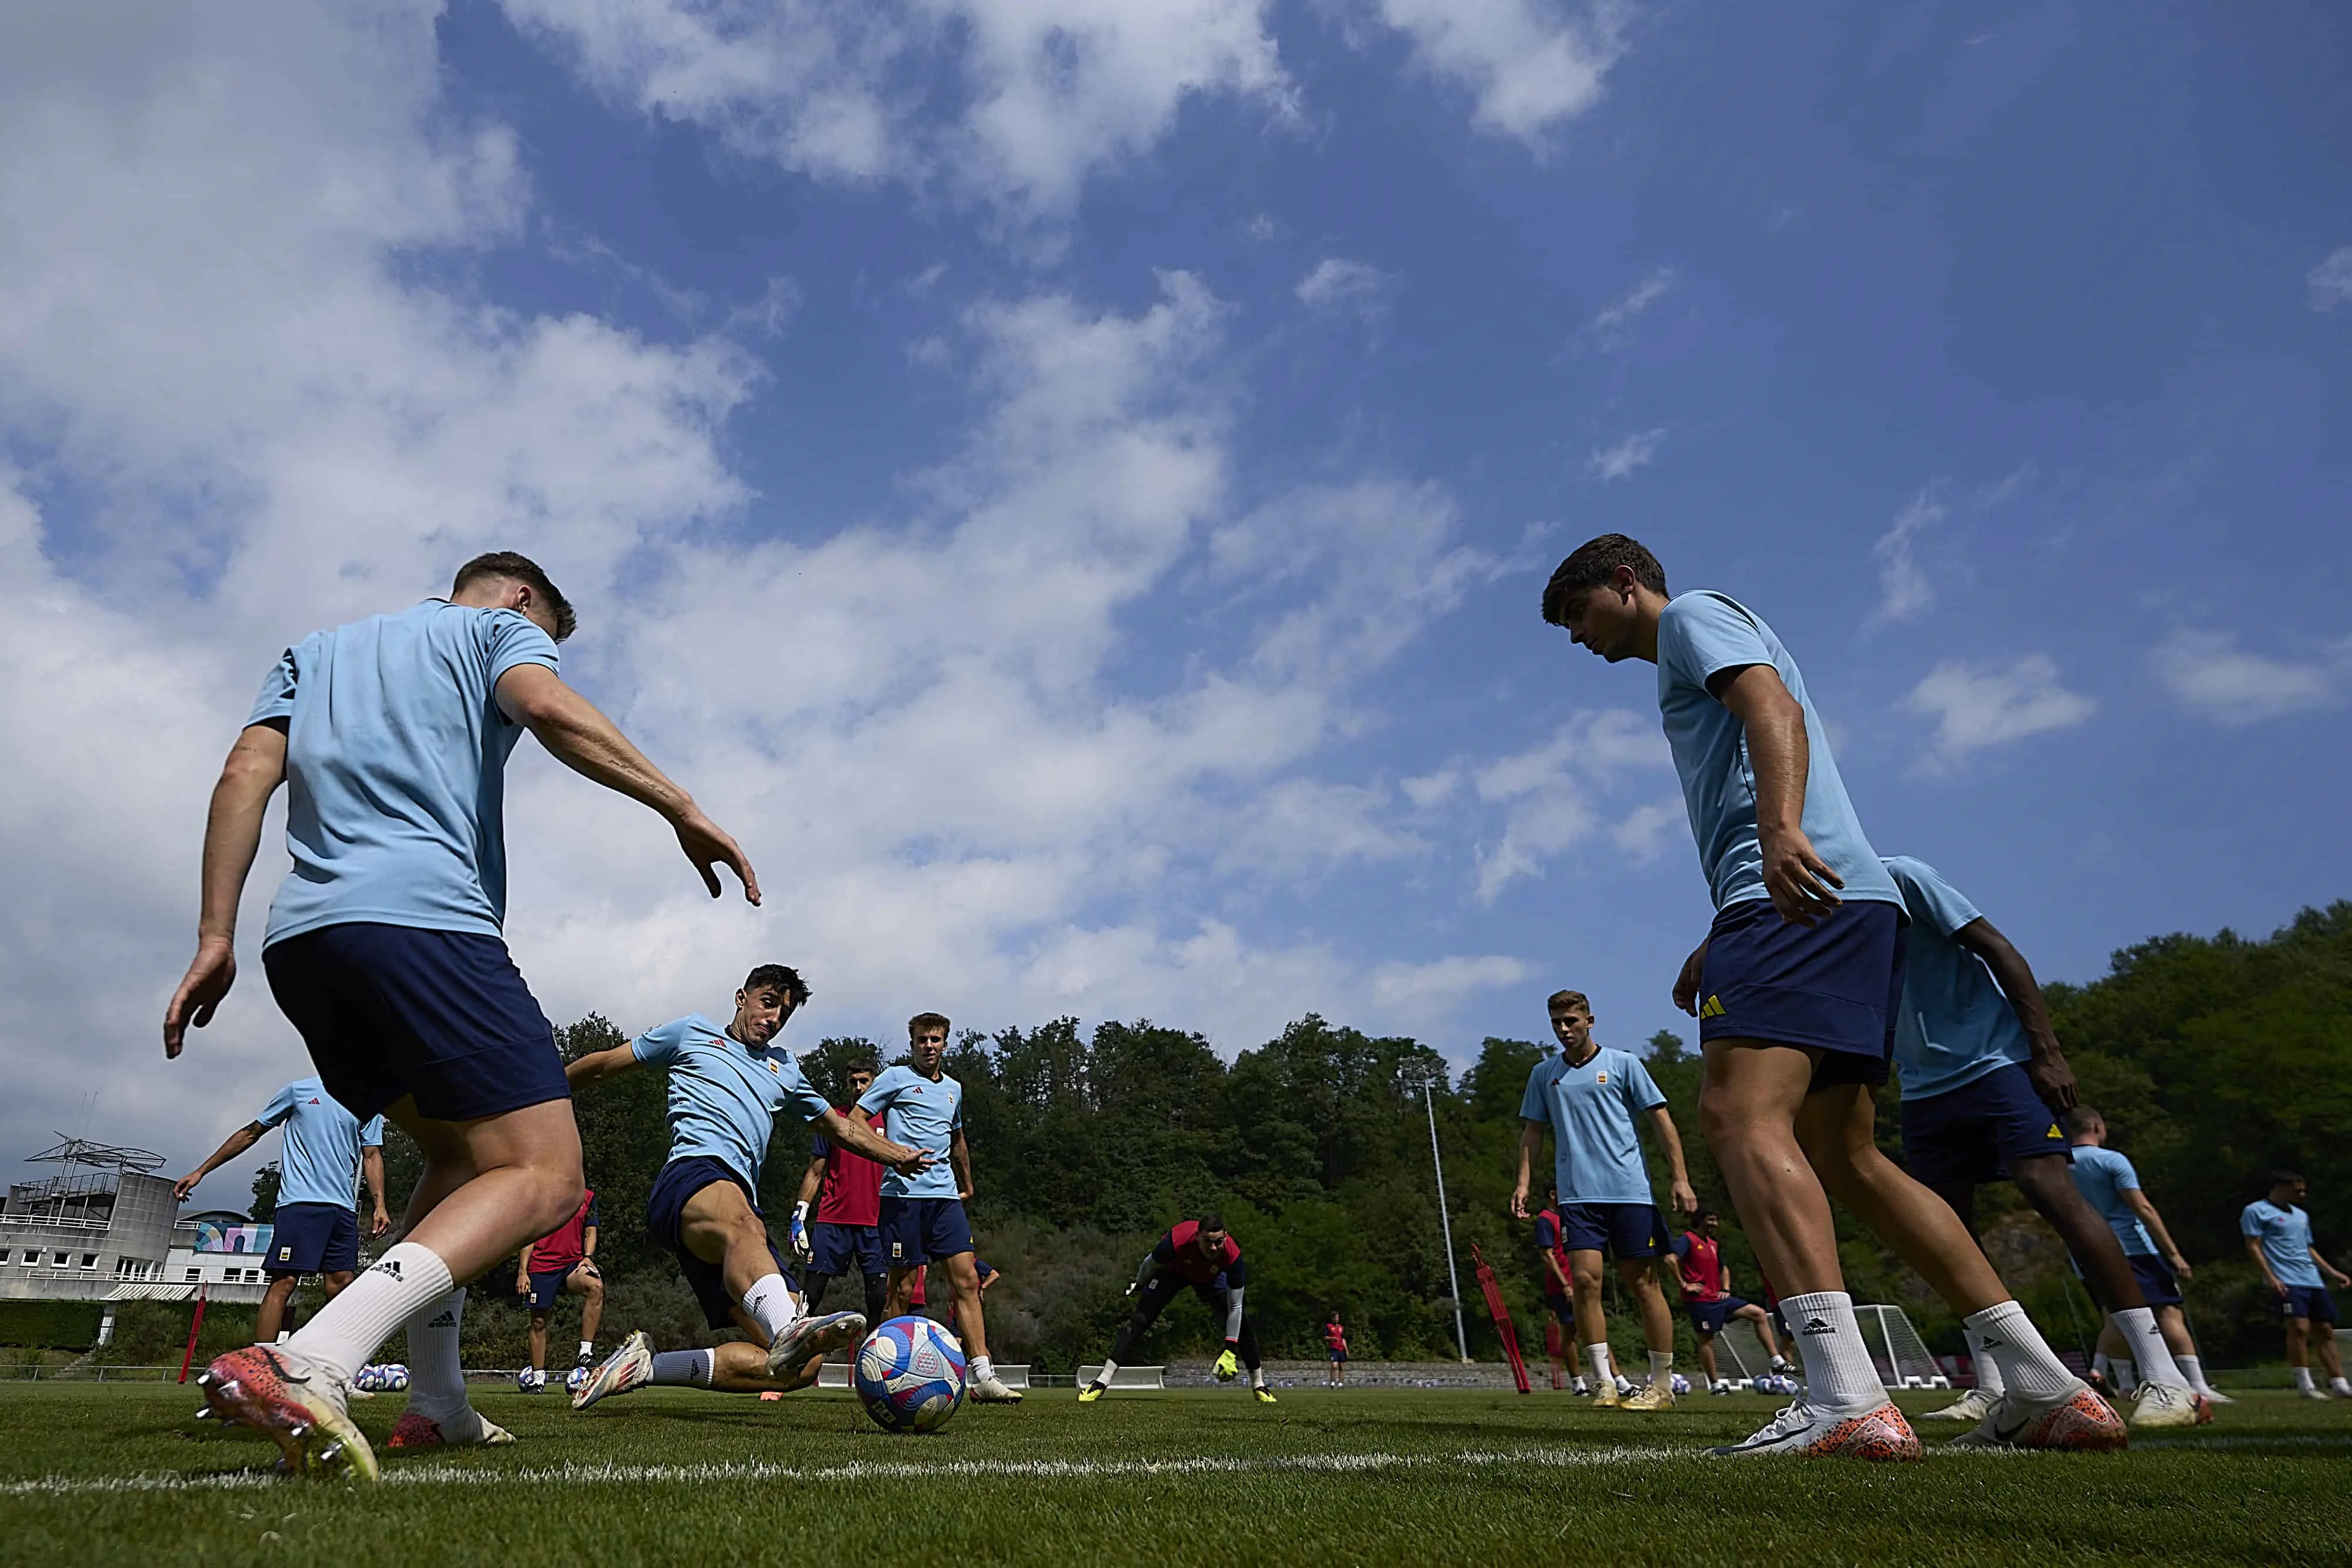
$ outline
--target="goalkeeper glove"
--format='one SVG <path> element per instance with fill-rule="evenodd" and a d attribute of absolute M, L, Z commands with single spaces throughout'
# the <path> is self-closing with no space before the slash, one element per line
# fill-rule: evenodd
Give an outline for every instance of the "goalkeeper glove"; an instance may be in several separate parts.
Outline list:
<path fill-rule="evenodd" d="M 803 1261 L 810 1260 L 813 1251 L 806 1223 L 809 1206 L 802 1202 L 793 1208 L 789 1226 L 789 1239 L 791 1248 L 795 1256 Z"/>
<path fill-rule="evenodd" d="M 1218 1381 L 1232 1381 L 1237 1375 L 1238 1368 L 1235 1348 L 1229 1343 L 1214 1364 L 1213 1370 Z"/>

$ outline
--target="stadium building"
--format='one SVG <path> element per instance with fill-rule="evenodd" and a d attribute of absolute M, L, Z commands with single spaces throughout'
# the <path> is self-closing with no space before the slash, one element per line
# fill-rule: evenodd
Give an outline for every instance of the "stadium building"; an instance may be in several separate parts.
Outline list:
<path fill-rule="evenodd" d="M 214 1301 L 258 1302 L 267 1290 L 262 1266 L 271 1232 L 234 1210 L 205 1210 L 182 1218 L 171 1180 L 153 1174 L 164 1165 L 163 1156 L 143 1150 L 63 1137 L 55 1146 L 29 1157 L 29 1164 L 57 1166 L 56 1175 L 11 1185 L 0 1218 L 0 1300 L 122 1301 L 142 1299 L 188 1300 L 201 1291 Z"/>

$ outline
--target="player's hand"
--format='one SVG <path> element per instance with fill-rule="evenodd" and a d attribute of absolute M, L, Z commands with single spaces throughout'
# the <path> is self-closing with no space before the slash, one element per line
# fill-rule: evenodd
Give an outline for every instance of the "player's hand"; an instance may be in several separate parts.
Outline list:
<path fill-rule="evenodd" d="M 392 1222 L 386 1208 L 379 1205 L 373 1209 L 369 1234 L 372 1238 L 381 1238 L 389 1232 Z"/>
<path fill-rule="evenodd" d="M 519 1272 L 515 1281 L 515 1293 L 520 1296 L 527 1296 L 530 1292 L 530 1281 L 527 1272 Z"/>
<path fill-rule="evenodd" d="M 1835 891 L 1843 888 L 1843 879 L 1819 856 L 1801 829 L 1764 831 L 1759 828 L 1759 841 L 1764 879 L 1771 902 L 1786 922 L 1811 927 L 1835 911 L 1842 903 Z"/>
<path fill-rule="evenodd" d="M 2185 1258 L 2176 1253 L 2167 1260 L 2168 1266 L 2179 1280 L 2185 1282 L 2192 1277 L 2193 1270 Z"/>
<path fill-rule="evenodd" d="M 1695 1190 L 1685 1179 L 1676 1179 L 1670 1186 L 1670 1202 L 1677 1214 L 1687 1215 L 1696 1211 L 1698 1204 Z"/>
<path fill-rule="evenodd" d="M 883 1162 L 900 1174 L 908 1176 L 918 1176 L 930 1169 L 939 1161 L 933 1152 L 928 1149 L 902 1148 L 901 1155 Z"/>
<path fill-rule="evenodd" d="M 1220 1382 L 1229 1382 L 1234 1379 L 1238 1373 L 1238 1364 L 1235 1349 L 1230 1343 L 1213 1364 L 1213 1373 Z"/>
<path fill-rule="evenodd" d="M 696 807 L 690 807 L 674 826 L 681 849 L 696 867 L 713 899 L 721 896 L 723 890 L 716 867 L 724 863 L 740 881 L 746 901 L 756 907 L 761 901 L 756 872 L 737 841 Z"/>
<path fill-rule="evenodd" d="M 814 1254 L 806 1223 L 809 1206 L 805 1202 L 796 1205 L 792 1214 L 789 1225 L 790 1246 L 794 1255 L 803 1262 L 808 1261 Z"/>
<path fill-rule="evenodd" d="M 589 1277 L 601 1281 L 602 1277 L 600 1269 L 595 1265 L 593 1259 L 583 1258 L 578 1267 L 578 1271 L 586 1273 Z"/>
<path fill-rule="evenodd" d="M 1522 1185 L 1515 1187 L 1509 1200 L 1509 1211 L 1513 1218 L 1528 1218 L 1526 1205 L 1528 1188 Z"/>
<path fill-rule="evenodd" d="M 2289 1289 L 2277 1278 L 2272 1277 L 2268 1282 L 2274 1294 L 2282 1301 L 2287 1300 L 2290 1293 Z"/>
<path fill-rule="evenodd" d="M 205 1027 L 233 986 L 237 969 L 232 943 L 223 936 L 201 939 L 197 952 L 169 1003 L 163 1022 L 164 1049 L 167 1059 L 175 1059 L 183 1051 L 186 1029 Z"/>
<path fill-rule="evenodd" d="M 1687 1014 L 1696 1017 L 1698 1002 L 1698 994 L 1703 982 L 1704 965 L 1708 945 L 1703 941 L 1686 958 L 1675 984 L 1673 994 L 1674 1004 Z"/>
<path fill-rule="evenodd" d="M 2026 1069 L 2031 1082 L 2038 1097 L 2056 1114 L 2063 1115 L 2079 1103 L 2076 1079 L 2062 1051 L 2053 1045 L 2034 1051 Z"/>
<path fill-rule="evenodd" d="M 202 1173 L 193 1173 L 178 1179 L 173 1187 L 175 1200 L 184 1203 L 202 1181 Z"/>

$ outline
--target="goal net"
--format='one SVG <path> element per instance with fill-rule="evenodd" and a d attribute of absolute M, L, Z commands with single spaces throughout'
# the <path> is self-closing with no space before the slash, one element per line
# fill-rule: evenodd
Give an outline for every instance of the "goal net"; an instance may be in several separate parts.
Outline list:
<path fill-rule="evenodd" d="M 1901 1307 L 1885 1304 L 1856 1304 L 1853 1310 L 1882 1384 L 1888 1388 L 1949 1388 L 1950 1384 Z"/>
<path fill-rule="evenodd" d="M 1736 1387 L 1746 1388 L 1769 1373 L 1769 1358 L 1756 1329 L 1746 1320 L 1732 1317 L 1714 1340 L 1718 1375 Z"/>

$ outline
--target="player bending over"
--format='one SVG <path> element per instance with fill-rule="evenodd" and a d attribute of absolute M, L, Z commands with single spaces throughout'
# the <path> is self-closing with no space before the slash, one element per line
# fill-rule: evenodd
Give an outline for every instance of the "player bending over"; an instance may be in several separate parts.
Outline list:
<path fill-rule="evenodd" d="M 2072 1146 L 2071 1176 L 2078 1191 L 2111 1228 L 2140 1285 L 2144 1301 L 2154 1312 L 2177 1367 L 2190 1387 L 2212 1405 L 2235 1403 L 2209 1384 L 2185 1317 L 2180 1282 L 2191 1278 L 2191 1269 L 2173 1240 L 2159 1213 L 2143 1190 L 2131 1160 L 2105 1145 L 2109 1132 L 2101 1113 L 2078 1103 L 2061 1118 Z M 2112 1321 L 2103 1327 L 2095 1359 L 2120 1367 L 2130 1363 L 2131 1348 Z"/>
<path fill-rule="evenodd" d="M 1902 896 L 1862 831 L 1795 660 L 1763 620 L 1727 595 L 1705 591 L 1668 599 L 1664 569 L 1639 542 L 1615 533 L 1589 541 L 1563 561 L 1544 591 L 1543 616 L 1600 657 L 1654 663 L 1660 711 L 1717 915 L 1675 985 L 1675 1002 L 1701 1019 L 1704 1129 L 1763 1270 L 1788 1293 L 1781 1303 L 1801 1343 L 1808 1393 L 1747 1440 L 1717 1452 L 1918 1458 L 1919 1441 L 1880 1384 L 1845 1291 L 1829 1201 L 1834 1196 L 1883 1238 L 1979 1333 L 2004 1376 L 2007 1398 L 1967 1440 L 2047 1448 L 2115 1448 L 2127 1440 L 2120 1418 L 2052 1353 L 1952 1210 L 1875 1147 L 1874 1090 L 1885 1081 L 1903 968 Z"/>
<path fill-rule="evenodd" d="M 813 1140 L 811 1159 L 803 1174 L 790 1227 L 793 1252 L 801 1260 L 810 1311 L 818 1311 L 833 1281 L 854 1268 L 863 1278 L 866 1316 L 879 1322 L 887 1304 L 887 1275 L 878 1231 L 880 1195 L 885 1174 L 883 1166 L 820 1135 Z M 847 1103 L 833 1108 L 845 1119 L 853 1115 L 856 1102 L 872 1083 L 876 1069 L 869 1060 L 848 1064 L 844 1078 L 849 1092 Z M 885 1118 L 878 1114 L 866 1118 L 875 1130 L 883 1131 Z"/>
<path fill-rule="evenodd" d="M 2268 1197 L 2248 1205 L 2241 1213 L 2241 1229 L 2249 1256 L 2256 1262 L 2278 1301 L 2285 1330 L 2286 1358 L 2294 1371 L 2298 1391 L 2306 1398 L 2326 1399 L 2330 1394 L 2315 1385 L 2309 1361 L 2315 1352 L 2327 1375 L 2329 1388 L 2338 1397 L 2352 1397 L 2352 1386 L 2345 1377 L 2334 1331 L 2339 1320 L 2338 1307 L 2322 1278 L 2322 1270 L 2338 1284 L 2352 1286 L 2352 1280 L 2326 1260 L 2313 1243 L 2309 1214 L 2299 1206 L 2308 1191 L 2305 1177 L 2290 1170 L 2273 1171 Z"/>
<path fill-rule="evenodd" d="M 1778 1377 L 1793 1371 L 1781 1351 L 1769 1312 L 1730 1292 L 1730 1267 L 1721 1260 L 1718 1239 L 1719 1217 L 1714 1208 L 1700 1207 L 1694 1217 L 1694 1228 L 1683 1232 L 1673 1243 L 1671 1260 L 1696 1341 L 1698 1355 L 1710 1393 L 1729 1393 L 1729 1383 L 1719 1375 L 1714 1342 L 1732 1318 L 1747 1322 L 1754 1327 L 1769 1356 L 1768 1373 Z"/>
<path fill-rule="evenodd" d="M 1138 1298 L 1133 1312 L 1116 1338 L 1112 1351 L 1096 1379 L 1079 1391 L 1080 1403 L 1095 1403 L 1108 1390 L 1118 1367 L 1133 1355 L 1160 1314 L 1180 1291 L 1189 1287 L 1223 1327 L 1223 1347 L 1213 1366 L 1219 1381 L 1230 1381 L 1236 1375 L 1236 1358 L 1248 1372 L 1251 1393 L 1258 1403 L 1271 1405 L 1277 1402 L 1265 1383 L 1255 1317 L 1244 1307 L 1248 1269 L 1238 1243 L 1228 1234 L 1219 1213 L 1210 1210 L 1196 1219 L 1181 1222 L 1162 1237 L 1142 1261 L 1126 1293 Z"/>
<path fill-rule="evenodd" d="M 593 1344 L 604 1307 L 604 1284 L 593 1257 L 599 1231 L 596 1195 L 589 1190 L 570 1219 L 519 1254 L 515 1290 L 528 1301 L 530 1314 L 528 1364 L 519 1383 L 525 1393 L 540 1393 L 545 1386 L 548 1324 L 559 1299 L 566 1293 L 583 1297 L 580 1339 L 574 1366 L 583 1374 L 593 1364 Z"/>
<path fill-rule="evenodd" d="M 1621 1401 L 1628 1410 L 1672 1408 L 1673 1322 L 1656 1272 L 1656 1260 L 1666 1251 L 1666 1223 L 1653 1199 L 1638 1128 L 1645 1113 L 1672 1168 L 1671 1197 L 1677 1213 L 1696 1207 L 1680 1142 L 1664 1096 L 1638 1058 L 1591 1039 L 1592 1013 L 1583 993 L 1564 989 L 1548 999 L 1550 1024 L 1562 1051 L 1538 1062 L 1530 1074 L 1520 1109 L 1523 1126 L 1510 1212 L 1526 1218 L 1531 1166 L 1548 1127 L 1553 1134 L 1559 1225 L 1569 1264 L 1577 1335 L 1593 1371 L 1595 1407 L 1620 1406 L 1602 1305 L 1602 1249 L 1612 1252 L 1640 1313 L 1649 1360 L 1649 1383 Z"/>
<path fill-rule="evenodd" d="M 982 1291 L 966 1207 L 973 1193 L 970 1155 L 961 1124 L 962 1086 L 941 1066 L 951 1021 L 940 1013 L 924 1011 L 910 1019 L 908 1061 L 887 1068 L 858 1098 L 856 1108 L 866 1115 L 882 1114 L 890 1138 L 928 1152 L 932 1160 L 919 1169 L 893 1169 L 883 1180 L 878 1224 L 889 1268 L 888 1311 L 894 1317 L 909 1312 L 916 1278 L 929 1263 L 942 1265 L 949 1278 L 958 1333 L 969 1360 L 968 1397 L 983 1402 L 1019 1403 L 1023 1396 L 996 1377 L 985 1338 Z"/>
<path fill-rule="evenodd" d="M 758 904 L 757 875 L 738 845 L 555 673 L 574 612 L 537 565 L 518 554 L 478 556 L 459 570 L 450 597 L 312 634 L 285 653 L 271 672 L 215 787 L 205 830 L 197 951 L 163 1019 L 166 1058 L 180 1055 L 188 1028 L 206 1025 L 234 984 L 236 915 L 272 794 L 290 781 L 286 838 L 295 862 L 270 910 L 262 958 L 275 1000 L 303 1038 L 326 1090 L 359 1118 L 385 1114 L 420 1145 L 425 1162 L 395 1243 L 280 1347 L 253 1347 L 217 1357 L 201 1378 L 210 1411 L 267 1432 L 295 1469 L 336 1469 L 373 1480 L 377 1461 L 347 1411 L 343 1386 L 392 1332 L 408 1325 L 409 1406 L 391 1437 L 396 1448 L 512 1440 L 469 1407 L 458 1356 L 463 1285 L 565 1219 L 583 1194 L 580 1140 L 552 1030 L 502 943 L 506 880 L 502 831 L 503 766 L 525 730 L 574 770 L 661 813 L 714 898 L 724 863 Z"/>
<path fill-rule="evenodd" d="M 642 1330 L 629 1335 L 572 1396 L 574 1411 L 647 1385 L 696 1386 L 732 1393 L 785 1392 L 814 1383 L 824 1354 L 857 1344 L 868 1326 L 861 1313 L 810 1314 L 790 1281 L 755 1199 L 764 1155 L 778 1119 L 788 1119 L 895 1169 L 923 1171 L 930 1156 L 882 1137 L 860 1119 L 843 1117 L 808 1083 L 793 1054 L 776 1040 L 789 1019 L 809 998 L 806 982 L 790 967 L 768 963 L 752 969 L 736 996 L 734 1017 L 723 1030 L 698 1013 L 655 1028 L 629 1044 L 580 1057 L 566 1071 L 574 1088 L 583 1089 L 644 1065 L 667 1067 L 670 1150 L 647 1199 L 647 1235 L 673 1253 L 711 1329 L 739 1328 L 753 1342 L 656 1354 Z"/>
<path fill-rule="evenodd" d="M 1909 1174 L 1948 1203 L 1973 1236 L 1976 1186 L 2009 1178 L 2062 1239 L 2139 1366 L 2142 1390 L 2130 1421 L 2139 1427 L 2189 1427 L 2211 1418 L 2175 1364 L 2140 1281 L 2116 1235 L 2085 1199 L 2069 1175 L 2070 1146 L 2055 1118 L 2075 1103 L 2074 1082 L 2030 966 L 2005 936 L 1933 867 L 1912 856 L 1884 860 L 1911 917 L 1893 1059 L 1902 1083 L 1901 1127 Z M 1981 1423 L 2005 1391 L 2000 1362 L 1984 1354 L 1982 1330 L 1965 1330 L 1979 1374 L 1977 1385 L 1931 1418 Z"/>
<path fill-rule="evenodd" d="M 271 1247 L 263 1267 L 271 1281 L 257 1315 L 257 1343 L 269 1344 L 282 1338 L 293 1291 L 302 1274 L 318 1274 L 330 1301 L 351 1283 L 357 1267 L 360 1231 L 354 1198 L 362 1175 L 373 1203 L 367 1235 L 381 1238 L 390 1229 L 382 1151 L 383 1117 L 377 1115 L 363 1124 L 328 1093 L 320 1078 L 298 1079 L 281 1088 L 257 1119 L 233 1133 L 208 1159 L 174 1185 L 174 1198 L 184 1203 L 208 1173 L 247 1151 L 270 1128 L 284 1125 L 285 1133 Z"/>

